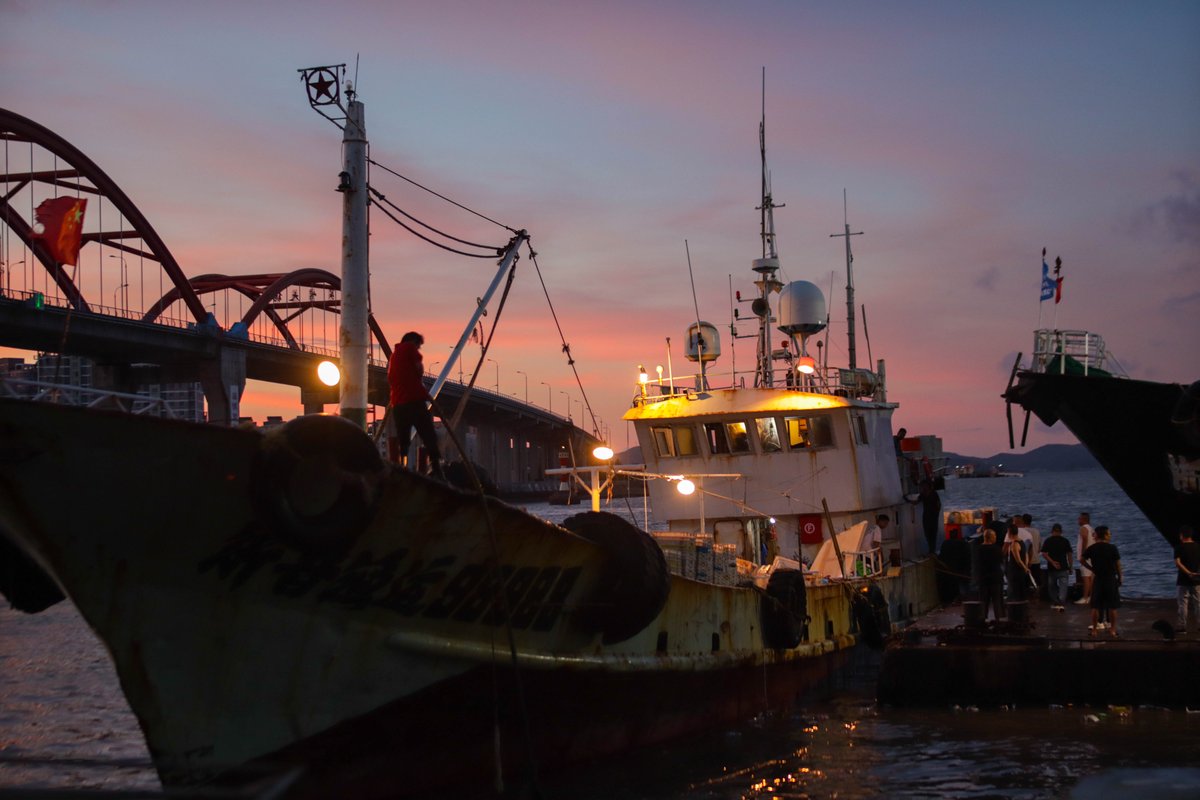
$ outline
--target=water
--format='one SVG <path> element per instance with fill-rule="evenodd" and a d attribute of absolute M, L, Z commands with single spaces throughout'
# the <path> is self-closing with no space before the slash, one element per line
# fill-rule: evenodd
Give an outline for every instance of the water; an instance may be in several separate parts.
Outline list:
<path fill-rule="evenodd" d="M 566 773 L 541 775 L 542 796 L 555 800 L 741 800 L 745 798 L 811 798 L 938 797 L 989 798 L 1200 797 L 1200 714 L 1149 708 L 890 709 L 873 704 L 872 663 L 859 666 L 835 695 L 785 714 L 763 716 L 731 728 Z M 60 787 L 142 791 L 158 787 L 137 725 L 122 696 L 107 654 L 71 607 L 64 603 L 36 616 L 0 609 L 0 759 L 0 789 Z M 1090 510 L 1093 524 L 1108 524 L 1121 551 L 1126 578 L 1122 591 L 1131 596 L 1167 596 L 1175 594 L 1171 549 L 1103 471 L 1033 474 L 1025 477 L 950 481 L 943 495 L 944 509 L 996 506 L 1002 513 L 1031 513 L 1044 536 L 1057 520 L 1073 538 L 1078 511 Z M 582 508 L 527 504 L 529 511 L 558 521 Z M 615 500 L 609 509 L 641 520 L 641 500 Z M 119 766 L 95 767 L 88 762 L 114 760 Z M 48 764 L 32 766 L 27 759 L 45 759 Z"/>

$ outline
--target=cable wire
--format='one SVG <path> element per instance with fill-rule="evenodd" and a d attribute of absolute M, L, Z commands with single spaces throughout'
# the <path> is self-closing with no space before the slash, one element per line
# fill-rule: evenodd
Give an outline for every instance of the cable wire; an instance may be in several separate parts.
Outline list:
<path fill-rule="evenodd" d="M 482 219 L 505 229 L 512 233 L 517 234 L 518 230 L 495 220 L 485 215 L 459 203 L 423 185 L 418 182 L 368 158 L 368 162 L 393 175 L 457 207 Z"/>

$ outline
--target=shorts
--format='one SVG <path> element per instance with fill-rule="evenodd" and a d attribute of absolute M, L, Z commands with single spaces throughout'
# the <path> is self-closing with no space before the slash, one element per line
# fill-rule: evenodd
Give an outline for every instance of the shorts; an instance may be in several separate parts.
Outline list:
<path fill-rule="evenodd" d="M 1118 577 L 1114 575 L 1096 579 L 1094 584 L 1090 604 L 1091 608 L 1100 610 L 1121 608 Z"/>

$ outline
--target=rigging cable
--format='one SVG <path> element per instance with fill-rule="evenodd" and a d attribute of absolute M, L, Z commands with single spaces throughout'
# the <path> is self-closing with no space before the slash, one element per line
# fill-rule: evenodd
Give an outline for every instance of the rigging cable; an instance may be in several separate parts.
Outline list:
<path fill-rule="evenodd" d="M 472 253 L 456 249 L 437 242 L 422 234 L 399 219 L 379 202 L 373 199 L 369 203 L 375 206 L 393 221 L 414 235 L 430 244 L 453 253 L 467 257 L 482 258 L 495 258 L 500 250 L 493 248 L 491 253 Z M 372 193 L 379 194 L 375 189 L 368 187 Z M 418 223 L 432 230 L 436 230 L 423 223 Z"/>
<path fill-rule="evenodd" d="M 529 250 L 530 258 L 537 274 L 562 343 L 562 351 L 567 357 L 567 363 L 571 368 L 583 399 L 583 402 L 592 421 L 593 436 L 600 437 L 600 433 L 594 412 L 588 399 L 568 344 L 560 322 L 549 295 L 548 290 L 537 261 L 537 254 L 532 247 L 531 240 L 527 240 L 526 244 Z M 568 405 L 568 418 L 570 409 Z"/>
<path fill-rule="evenodd" d="M 477 217 L 503 228 L 514 234 L 519 233 L 516 229 L 499 222 L 485 215 L 459 203 L 379 163 L 374 161 L 368 157 L 368 162 L 393 175 Z"/>

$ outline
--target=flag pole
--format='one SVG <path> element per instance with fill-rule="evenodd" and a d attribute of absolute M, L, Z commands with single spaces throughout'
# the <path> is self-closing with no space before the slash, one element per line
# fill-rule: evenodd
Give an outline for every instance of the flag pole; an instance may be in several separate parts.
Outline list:
<path fill-rule="evenodd" d="M 1056 263 L 1054 272 L 1055 276 L 1055 295 L 1054 318 L 1054 327 L 1057 332 L 1057 316 L 1059 304 L 1061 297 L 1061 272 L 1062 260 L 1060 255 L 1056 259 Z"/>
<path fill-rule="evenodd" d="M 1042 296 L 1044 292 L 1044 285 L 1046 277 L 1045 266 L 1046 248 L 1043 248 L 1042 255 L 1042 260 L 1043 270 L 1041 279 L 1039 283 L 1039 296 L 1038 311 L 1039 309 L 1038 320 L 1036 330 L 1041 330 L 1042 314 L 1042 306 L 1044 299 Z"/>

